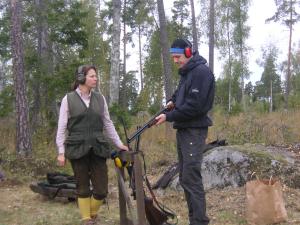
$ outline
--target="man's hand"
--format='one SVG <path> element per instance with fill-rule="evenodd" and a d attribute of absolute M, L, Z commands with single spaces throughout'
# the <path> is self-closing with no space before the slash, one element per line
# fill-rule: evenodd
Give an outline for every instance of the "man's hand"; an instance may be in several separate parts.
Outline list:
<path fill-rule="evenodd" d="M 155 118 L 156 122 L 155 125 L 159 125 L 165 122 L 166 120 L 166 115 L 165 114 L 161 114 Z"/>
<path fill-rule="evenodd" d="M 166 108 L 170 111 L 174 109 L 175 105 L 173 102 L 174 101 L 170 101 L 166 104 Z"/>
<path fill-rule="evenodd" d="M 57 157 L 57 165 L 62 167 L 63 166 L 65 165 L 65 158 L 64 153 L 60 153 Z"/>

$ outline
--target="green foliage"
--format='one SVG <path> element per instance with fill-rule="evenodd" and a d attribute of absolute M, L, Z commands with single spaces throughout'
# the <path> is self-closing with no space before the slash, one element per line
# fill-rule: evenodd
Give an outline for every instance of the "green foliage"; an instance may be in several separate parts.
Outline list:
<path fill-rule="evenodd" d="M 233 103 L 230 113 L 232 115 L 237 115 L 242 112 L 243 112 L 243 109 L 241 104 L 237 103 L 235 103 L 234 105 Z"/>
<path fill-rule="evenodd" d="M 152 1 L 129 0 L 131 1 L 126 2 L 126 8 L 124 12 L 123 10 L 123 22 L 125 22 L 125 24 L 129 25 L 133 33 L 140 32 L 143 34 L 149 35 L 149 33 L 152 33 L 152 29 L 154 21 L 154 20 L 151 14 L 154 9 L 155 11 L 155 1 L 151 0 Z M 128 40 L 132 41 L 131 39 Z"/>
<path fill-rule="evenodd" d="M 215 99 L 214 103 L 223 107 L 226 108 L 228 104 L 228 79 L 220 79 L 220 78 L 216 80 L 216 84 Z"/>
<path fill-rule="evenodd" d="M 113 104 L 109 109 L 109 112 L 111 117 L 114 122 L 114 125 L 119 134 L 121 130 L 122 132 L 123 130 L 123 121 L 124 123 L 124 124 L 127 129 L 130 128 L 132 122 L 131 119 L 130 115 L 127 109 L 122 108 L 121 106 L 117 104 Z"/>
<path fill-rule="evenodd" d="M 289 26 L 291 23 L 293 24 L 299 21 L 299 12 L 297 12 L 297 6 L 296 8 L 297 3 L 299 6 L 300 2 L 299 0 L 276 0 L 275 2 L 277 9 L 274 15 L 266 20 L 266 22 L 268 22 L 272 21 L 276 22 L 280 21 L 283 24 L 289 27 Z M 292 20 L 291 18 L 292 16 Z"/>
<path fill-rule="evenodd" d="M 57 0 L 50 3 L 50 9 L 48 15 L 48 21 L 50 28 L 50 36 L 52 41 L 56 41 L 61 44 L 67 44 L 76 47 L 80 49 L 87 47 L 87 34 L 84 28 L 83 18 L 84 18 L 88 15 L 87 11 L 82 10 L 82 3 L 76 1 L 72 1 L 69 6 L 65 4 L 65 1 L 61 0 Z"/>
<path fill-rule="evenodd" d="M 237 1 L 229 0 L 215 1 L 216 6 L 215 19 L 216 23 L 215 30 L 216 45 L 220 51 L 223 59 L 225 59 L 225 63 L 223 69 L 224 73 L 223 79 L 227 79 L 226 83 L 228 84 L 227 91 L 227 99 L 230 96 L 239 103 L 247 97 L 242 95 L 242 91 L 244 87 L 244 81 L 248 78 L 250 74 L 248 66 L 248 58 L 249 48 L 246 43 L 246 40 L 249 36 L 250 27 L 246 24 L 248 17 L 249 0 L 241 0 Z M 208 5 L 204 10 L 208 11 Z M 229 99 L 227 101 L 229 105 Z M 225 87 L 223 87 L 224 91 Z"/>
<path fill-rule="evenodd" d="M 291 59 L 292 57 L 291 63 L 292 61 L 292 70 L 291 85 L 292 93 L 291 91 L 292 97 L 292 99 L 294 95 L 299 97 L 300 93 L 300 57 L 300 43 L 299 41 L 298 48 L 293 53 L 292 51 Z"/>
<path fill-rule="evenodd" d="M 119 73 L 121 74 L 120 83 L 120 95 L 119 102 L 121 106 L 125 109 L 131 110 L 135 107 L 136 101 L 138 94 L 138 85 L 139 87 L 138 80 L 134 77 L 136 77 L 136 71 L 129 71 L 124 78 L 123 73 Z"/>
<path fill-rule="evenodd" d="M 261 63 L 263 64 L 264 70 L 261 77 L 261 81 L 259 90 L 260 91 L 255 94 L 261 97 L 268 97 L 272 94 L 270 89 L 271 85 L 272 82 L 272 92 L 273 94 L 277 94 L 282 92 L 280 75 L 277 74 L 276 69 L 276 62 L 278 53 L 278 49 L 274 46 L 271 45 L 271 46 L 266 47 L 268 48 L 263 50 L 263 60 L 265 60 Z"/>
<path fill-rule="evenodd" d="M 159 32 L 156 30 L 153 34 L 151 38 L 150 43 L 148 50 L 149 53 L 148 57 L 146 57 L 144 65 L 144 77 L 145 87 L 144 87 L 149 95 L 148 104 L 147 103 L 148 106 L 155 105 L 161 105 L 163 97 L 163 92 L 162 87 L 164 86 L 163 81 L 163 72 L 161 56 L 161 51 L 159 39 Z"/>
<path fill-rule="evenodd" d="M 0 117 L 6 117 L 13 112 L 13 104 L 15 96 L 14 95 L 13 86 L 11 85 L 7 85 L 0 93 Z"/>
<path fill-rule="evenodd" d="M 254 110 L 255 111 L 259 113 L 265 113 L 269 111 L 269 104 L 268 102 L 264 100 L 262 100 L 254 102 L 254 104 L 252 106 Z"/>
<path fill-rule="evenodd" d="M 298 93 L 291 95 L 289 98 L 289 108 L 295 109 L 299 109 L 300 107 L 300 93 Z"/>
<path fill-rule="evenodd" d="M 9 7 L 5 8 L 4 9 L 0 15 L 0 57 L 7 60 L 8 59 L 11 57 L 10 42 L 10 35 L 9 37 L 10 31 L 10 17 L 8 8 Z"/>
<path fill-rule="evenodd" d="M 139 94 L 136 99 L 136 104 L 134 104 L 134 108 L 131 111 L 133 115 L 136 115 L 138 112 L 143 111 L 148 111 L 149 94 L 148 89 L 144 88 Z"/>
<path fill-rule="evenodd" d="M 190 22 L 187 21 L 187 18 L 191 17 L 190 16 L 189 1 L 187 0 L 177 0 L 173 2 L 173 6 L 171 10 L 173 14 L 171 23 L 172 27 L 173 30 L 176 31 L 176 36 L 174 36 L 180 38 L 184 37 L 187 37 L 191 35 L 191 27 Z M 184 25 L 189 22 L 189 26 Z"/>

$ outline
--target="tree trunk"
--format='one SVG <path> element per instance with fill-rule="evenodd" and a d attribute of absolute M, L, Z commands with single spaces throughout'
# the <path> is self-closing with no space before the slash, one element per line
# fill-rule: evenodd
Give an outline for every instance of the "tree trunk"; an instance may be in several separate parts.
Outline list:
<path fill-rule="evenodd" d="M 173 92 L 171 82 L 171 77 L 172 73 L 171 66 L 169 51 L 169 47 L 166 22 L 164 7 L 163 0 L 157 0 L 157 4 L 159 17 L 160 29 L 160 41 L 162 52 L 162 56 L 164 73 L 164 77 L 165 95 L 166 99 L 170 99 L 172 95 Z M 165 138 L 166 138 L 170 137 L 171 133 L 171 127 L 169 123 L 166 123 L 165 128 Z"/>
<path fill-rule="evenodd" d="M 113 0 L 113 25 L 112 40 L 111 59 L 110 80 L 109 101 L 109 105 L 111 106 L 115 103 L 119 103 L 119 84 L 120 76 L 119 74 L 120 70 L 119 66 L 120 62 L 120 35 L 121 31 L 120 27 L 121 27 L 120 23 L 121 5 L 121 0 Z"/>
<path fill-rule="evenodd" d="M 209 67 L 213 73 L 214 71 L 214 25 L 215 21 L 214 8 L 214 0 L 210 0 L 210 4 L 209 17 L 210 17 L 209 22 L 210 23 L 209 26 Z"/>
<path fill-rule="evenodd" d="M 141 86 L 141 90 L 143 90 L 144 84 L 143 76 L 142 63 L 142 54 L 141 39 L 141 29 L 140 25 L 138 25 L 138 29 L 139 43 L 139 56 L 140 72 Z"/>
<path fill-rule="evenodd" d="M 245 68 L 244 51 L 244 38 L 242 34 L 242 26 L 241 9 L 241 3 L 239 0 L 238 2 L 239 18 L 238 23 L 239 35 L 241 35 L 241 39 L 239 45 L 240 60 L 241 66 L 241 83 L 242 97 L 242 101 L 243 111 L 246 112 L 246 107 L 245 90 Z"/>
<path fill-rule="evenodd" d="M 194 0 L 190 0 L 191 9 L 192 17 L 192 28 L 193 44 L 193 50 L 198 50 L 198 44 L 197 31 L 196 20 L 195 15 L 194 4 Z"/>
<path fill-rule="evenodd" d="M 170 98 L 172 94 L 171 75 L 172 74 L 170 58 L 169 51 L 169 47 L 167 30 L 165 14 L 163 0 L 157 0 L 157 4 L 159 17 L 160 29 L 160 43 L 162 51 L 162 56 L 164 73 L 164 77 L 165 95 L 166 99 Z"/>
<path fill-rule="evenodd" d="M 127 39 L 126 22 L 125 16 L 126 14 L 126 0 L 124 0 L 123 15 L 124 15 L 123 26 L 123 75 L 125 78 L 126 74 L 126 60 L 127 48 L 126 50 Z"/>
<path fill-rule="evenodd" d="M 290 31 L 289 35 L 289 39 L 288 56 L 288 63 L 287 67 L 286 82 L 285 99 L 285 110 L 288 110 L 288 101 L 290 90 L 290 85 L 291 69 L 290 70 L 291 64 L 291 51 L 292 35 L 292 31 L 293 25 L 292 21 L 293 17 L 292 12 L 292 7 L 293 3 L 292 0 L 290 0 L 290 18 L 289 31 Z"/>
<path fill-rule="evenodd" d="M 31 141 L 31 136 L 29 126 L 28 110 L 28 106 L 26 94 L 26 86 L 24 72 L 24 57 L 23 48 L 22 31 L 21 22 L 22 6 L 20 0 L 10 0 L 11 6 L 11 40 L 13 63 L 14 87 L 15 88 L 16 106 L 16 151 L 19 156 L 25 157 L 30 155 L 32 150 Z"/>
<path fill-rule="evenodd" d="M 242 69 L 241 80 L 242 96 L 242 101 L 243 111 L 246 112 L 246 106 L 245 91 L 245 77 L 244 73 L 245 75 L 244 64 L 244 60 L 243 49 L 241 46 L 241 61 Z"/>
<path fill-rule="evenodd" d="M 4 65 L 5 67 L 5 62 L 0 62 L 0 93 L 2 92 L 5 87 L 6 80 L 5 77 L 5 70 Z"/>
<path fill-rule="evenodd" d="M 229 16 L 229 8 L 227 8 L 227 36 L 228 54 L 228 80 L 229 84 L 228 93 L 228 112 L 231 112 L 231 108 L 232 108 L 231 104 L 232 94 L 232 64 L 231 51 L 230 34 L 230 29 Z"/>
<path fill-rule="evenodd" d="M 47 108 L 50 109 L 51 104 L 45 104 L 46 100 L 42 103 L 41 99 L 41 95 L 46 98 L 48 90 L 47 86 L 42 86 L 42 76 L 46 76 L 51 73 L 51 69 L 52 63 L 50 53 L 50 46 L 49 42 L 50 42 L 48 34 L 47 11 L 47 3 L 43 0 L 35 0 L 36 18 L 37 23 L 38 45 L 38 54 L 39 66 L 37 74 L 35 74 L 33 81 L 33 106 L 31 120 L 31 124 L 32 132 L 34 132 L 39 124 L 41 124 L 42 117 L 41 113 L 41 109 L 42 105 Z"/>
<path fill-rule="evenodd" d="M 272 80 L 271 78 L 270 87 L 270 105 L 269 112 L 272 112 L 273 108 L 273 89 L 272 84 Z"/>

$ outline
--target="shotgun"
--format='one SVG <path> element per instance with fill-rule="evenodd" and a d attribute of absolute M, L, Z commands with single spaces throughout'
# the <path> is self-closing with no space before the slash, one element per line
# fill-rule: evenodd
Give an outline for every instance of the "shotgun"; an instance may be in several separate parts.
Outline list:
<path fill-rule="evenodd" d="M 129 144 L 138 137 L 148 128 L 149 128 L 154 125 L 157 121 L 156 122 L 156 117 L 165 112 L 168 111 L 168 108 L 164 108 L 162 109 L 158 112 L 146 123 L 133 134 L 132 137 L 128 138 L 127 139 L 127 143 Z"/>

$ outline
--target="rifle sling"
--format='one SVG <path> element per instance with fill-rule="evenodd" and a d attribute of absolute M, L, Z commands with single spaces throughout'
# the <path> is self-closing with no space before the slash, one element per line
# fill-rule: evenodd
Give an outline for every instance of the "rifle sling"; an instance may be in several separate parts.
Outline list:
<path fill-rule="evenodd" d="M 162 206 L 162 204 L 158 202 L 158 201 L 151 187 L 151 185 L 146 175 L 145 178 L 146 186 L 147 186 L 153 200 L 159 209 L 167 215 L 167 216 L 172 218 L 173 220 L 176 216 L 177 218 L 176 214 L 166 207 L 164 206 Z"/>

